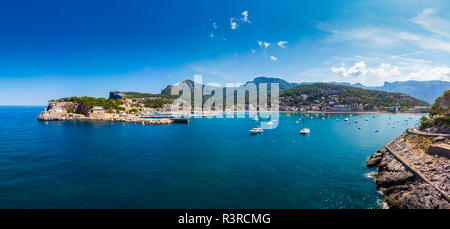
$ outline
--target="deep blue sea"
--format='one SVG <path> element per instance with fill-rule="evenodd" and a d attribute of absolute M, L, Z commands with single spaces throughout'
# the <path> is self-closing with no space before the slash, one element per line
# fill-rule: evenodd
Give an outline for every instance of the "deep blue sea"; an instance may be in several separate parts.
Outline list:
<path fill-rule="evenodd" d="M 189 124 L 149 125 L 102 122 L 68 121 L 40 122 L 37 117 L 44 107 L 0 107 L 0 208 L 379 208 L 383 196 L 377 193 L 374 181 L 366 175 L 374 169 L 365 168 L 365 161 L 374 152 L 399 135 L 406 129 L 415 125 L 421 115 L 399 114 L 354 114 L 350 117 L 345 114 L 330 115 L 326 120 L 320 114 L 306 119 L 305 126 L 311 128 L 311 135 L 305 136 L 298 134 L 304 123 L 295 121 L 304 116 L 296 115 L 287 116 L 282 114 L 277 128 L 256 136 L 249 135 L 249 130 L 258 124 L 250 119 L 192 118 Z M 349 122 L 342 121 L 348 116 Z"/>

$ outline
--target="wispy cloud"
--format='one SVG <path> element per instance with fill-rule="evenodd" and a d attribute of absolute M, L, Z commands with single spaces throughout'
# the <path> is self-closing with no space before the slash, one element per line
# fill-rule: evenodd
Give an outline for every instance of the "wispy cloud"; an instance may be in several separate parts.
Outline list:
<path fill-rule="evenodd" d="M 425 9 L 421 12 L 415 17 L 411 19 L 414 22 L 422 26 L 426 29 L 434 33 L 446 36 L 450 36 L 450 21 L 433 16 L 436 12 L 434 9 L 426 8 L 428 9 Z"/>
<path fill-rule="evenodd" d="M 277 61 L 278 59 L 276 57 L 272 56 L 270 56 L 270 59 L 274 61 Z"/>
<path fill-rule="evenodd" d="M 325 23 L 318 24 L 317 28 L 332 34 L 327 41 L 336 42 L 347 42 L 351 40 L 352 44 L 362 46 L 366 48 L 371 47 L 381 47 L 386 48 L 386 46 L 393 47 L 400 47 L 417 48 L 425 50 L 430 50 L 450 53 L 450 21 L 436 16 L 434 9 L 424 9 L 415 17 L 405 22 L 409 24 L 401 29 L 383 26 L 378 27 L 374 26 L 369 27 L 365 26 L 360 26 L 353 28 L 341 28 L 338 26 L 332 26 Z M 415 25 L 419 25 L 425 29 L 425 31 L 410 29 Z"/>
<path fill-rule="evenodd" d="M 286 48 L 286 44 L 289 42 L 285 41 L 279 41 L 277 44 L 278 46 L 282 48 Z"/>

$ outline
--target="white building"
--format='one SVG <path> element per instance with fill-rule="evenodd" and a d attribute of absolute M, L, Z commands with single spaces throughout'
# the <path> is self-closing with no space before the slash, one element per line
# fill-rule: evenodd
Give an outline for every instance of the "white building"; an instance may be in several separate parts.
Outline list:
<path fill-rule="evenodd" d="M 91 109 L 91 113 L 95 114 L 99 114 L 104 113 L 104 111 L 103 107 L 99 106 L 93 106 L 92 111 Z"/>
<path fill-rule="evenodd" d="M 338 112 L 349 112 L 351 109 L 351 105 L 335 105 L 332 110 Z"/>

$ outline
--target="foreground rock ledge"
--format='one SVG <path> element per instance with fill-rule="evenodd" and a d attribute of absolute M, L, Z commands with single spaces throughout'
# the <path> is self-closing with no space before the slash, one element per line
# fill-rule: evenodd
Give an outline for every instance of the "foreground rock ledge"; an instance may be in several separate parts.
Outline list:
<path fill-rule="evenodd" d="M 450 203 L 435 187 L 411 172 L 384 147 L 372 155 L 365 164 L 369 167 L 374 167 L 378 166 L 378 172 L 375 177 L 376 185 L 381 192 L 386 195 L 384 202 L 391 208 L 414 209 L 450 209 Z M 388 144 L 389 148 L 393 150 L 410 166 L 422 174 L 442 191 L 448 194 L 450 191 L 450 162 L 449 158 L 441 155 L 427 153 L 428 144 L 432 144 L 435 139 L 431 138 L 425 138 L 420 136 L 408 134 L 404 134 Z M 442 139 L 437 140 L 442 142 Z"/>

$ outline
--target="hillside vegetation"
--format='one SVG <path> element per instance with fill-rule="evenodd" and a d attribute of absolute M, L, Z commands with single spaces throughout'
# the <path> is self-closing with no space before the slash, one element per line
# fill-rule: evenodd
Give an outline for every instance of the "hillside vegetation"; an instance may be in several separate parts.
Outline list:
<path fill-rule="evenodd" d="M 91 110 L 93 106 L 99 106 L 103 107 L 106 111 L 111 111 L 114 109 L 119 109 L 119 106 L 123 104 L 124 102 L 120 100 L 108 99 L 102 98 L 90 97 L 86 96 L 80 97 L 72 96 L 74 97 L 69 97 L 60 99 L 57 101 L 62 102 L 73 102 L 79 105 L 77 107 L 75 110 L 70 109 L 68 112 L 71 113 L 85 114 L 86 115 Z"/>
<path fill-rule="evenodd" d="M 331 101 L 333 105 L 338 105 L 340 104 L 345 105 L 357 103 L 358 104 L 367 104 L 371 106 L 384 107 L 389 107 L 398 106 L 408 108 L 415 106 L 425 106 L 429 104 L 426 102 L 401 93 L 394 93 L 375 90 L 368 90 L 360 88 L 341 85 L 322 83 L 315 83 L 302 85 L 283 91 L 279 96 L 284 98 L 281 101 L 283 105 L 291 106 L 310 105 L 328 105 Z"/>
<path fill-rule="evenodd" d="M 444 133 L 450 132 L 450 90 L 446 90 L 443 95 L 437 98 L 435 102 L 432 106 L 430 110 L 430 117 L 423 116 L 421 119 L 421 123 L 420 128 L 425 129 L 431 128 L 430 131 L 446 132 Z"/>

